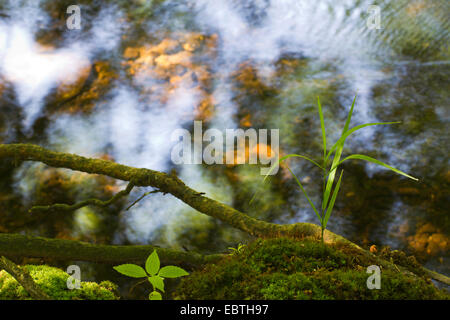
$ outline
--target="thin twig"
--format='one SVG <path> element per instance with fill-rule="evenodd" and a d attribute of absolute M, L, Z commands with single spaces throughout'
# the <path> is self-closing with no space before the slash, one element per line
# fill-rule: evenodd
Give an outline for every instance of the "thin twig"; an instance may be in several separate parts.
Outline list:
<path fill-rule="evenodd" d="M 47 206 L 34 206 L 28 211 L 31 213 L 43 212 L 54 211 L 60 211 L 71 212 L 86 206 L 91 205 L 99 207 L 105 207 L 125 196 L 130 193 L 134 186 L 134 182 L 129 182 L 125 190 L 119 192 L 108 200 L 104 201 L 95 198 L 86 200 L 72 205 L 62 204 L 55 204 Z"/>
<path fill-rule="evenodd" d="M 132 291 L 139 285 L 147 281 L 148 281 L 147 278 L 143 280 L 136 283 L 130 288 L 129 293 L 130 295 Z"/>
<path fill-rule="evenodd" d="M 145 193 L 135 201 L 129 206 L 126 208 L 126 212 L 127 211 L 137 203 L 143 199 L 145 197 L 150 194 L 161 192 L 160 190 L 152 190 L 154 191 L 147 192 Z"/>

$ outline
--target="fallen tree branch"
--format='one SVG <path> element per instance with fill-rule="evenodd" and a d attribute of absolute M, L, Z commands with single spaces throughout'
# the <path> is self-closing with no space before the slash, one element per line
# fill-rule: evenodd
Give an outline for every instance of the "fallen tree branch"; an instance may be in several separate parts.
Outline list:
<path fill-rule="evenodd" d="M 321 227 L 317 225 L 308 223 L 298 223 L 286 225 L 275 224 L 253 218 L 231 207 L 209 198 L 185 185 L 176 175 L 164 173 L 144 168 L 136 168 L 119 164 L 106 160 L 88 158 L 73 154 L 51 151 L 36 145 L 26 144 L 0 144 L 0 158 L 11 158 L 16 160 L 41 162 L 53 167 L 65 168 L 92 174 L 99 174 L 125 181 L 132 181 L 136 186 L 153 187 L 164 193 L 169 193 L 200 212 L 224 222 L 251 235 L 263 238 L 285 237 L 296 238 L 307 238 L 321 239 Z M 327 243 L 340 243 L 359 250 L 365 254 L 371 254 L 345 238 L 325 229 L 323 240 Z M 450 280 L 446 277 L 426 269 L 424 269 L 431 278 L 450 285 Z M 395 269 L 395 264 L 379 259 L 381 265 L 390 269 Z"/>
<path fill-rule="evenodd" d="M 30 295 L 33 299 L 38 300 L 50 300 L 49 296 L 39 288 L 32 278 L 30 274 L 25 270 L 21 268 L 3 256 L 0 256 L 0 269 L 3 269 L 9 273 Z"/>
<path fill-rule="evenodd" d="M 101 207 L 105 207 L 125 196 L 130 193 L 134 186 L 133 182 L 129 182 L 125 190 L 119 192 L 108 200 L 104 201 L 95 198 L 86 200 L 72 205 L 62 204 L 56 204 L 45 206 L 34 206 L 28 211 L 31 213 L 59 211 L 70 212 L 74 211 L 83 207 L 91 205 Z"/>
<path fill-rule="evenodd" d="M 0 159 L 9 158 L 16 160 L 41 162 L 53 167 L 70 169 L 91 174 L 99 174 L 125 181 L 133 181 L 135 186 L 148 187 L 153 187 L 164 193 L 169 193 L 200 212 L 222 221 L 251 235 L 264 238 L 283 236 L 298 238 L 307 237 L 321 238 L 321 230 L 318 225 L 307 223 L 299 223 L 287 225 L 274 224 L 253 218 L 231 207 L 209 198 L 185 185 L 176 175 L 164 173 L 144 168 L 136 168 L 101 159 L 88 158 L 73 154 L 56 152 L 32 144 L 0 144 Z M 332 242 L 340 241 L 357 246 L 342 237 L 326 230 L 325 235 L 325 241 Z"/>
<path fill-rule="evenodd" d="M 450 278 L 444 275 L 428 269 L 423 267 L 422 267 L 423 269 L 426 273 L 429 278 L 430 276 L 430 278 L 445 284 L 450 285 Z"/>
<path fill-rule="evenodd" d="M 85 242 L 73 240 L 54 239 L 16 234 L 0 233 L 0 254 L 8 256 L 60 259 L 64 260 L 85 261 L 104 263 L 135 263 L 144 264 L 148 256 L 156 249 L 162 264 L 174 264 L 179 265 L 191 270 L 216 261 L 225 256 L 221 254 L 207 255 L 203 255 L 193 252 L 187 252 L 170 249 L 161 248 L 150 245 L 96 245 Z"/>

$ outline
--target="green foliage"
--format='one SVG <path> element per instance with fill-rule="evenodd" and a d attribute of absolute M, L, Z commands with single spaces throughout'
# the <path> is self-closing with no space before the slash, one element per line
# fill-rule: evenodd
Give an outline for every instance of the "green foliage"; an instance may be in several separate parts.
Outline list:
<path fill-rule="evenodd" d="M 366 268 L 377 263 L 376 257 L 363 255 L 352 247 L 339 247 L 327 245 L 320 242 L 307 240 L 301 241 L 283 238 L 264 240 L 258 239 L 241 250 L 240 255 L 228 255 L 222 260 L 215 264 L 209 264 L 202 270 L 194 272 L 187 278 L 183 279 L 175 294 L 175 299 L 237 299 L 241 300 L 276 299 L 282 300 L 287 299 L 450 299 L 448 294 L 435 288 L 427 278 L 405 275 L 396 271 L 382 270 L 381 277 L 381 289 L 375 289 L 371 290 L 367 288 L 367 280 L 370 275 L 366 272 Z"/>
<path fill-rule="evenodd" d="M 154 291 L 150 293 L 149 296 L 149 300 L 162 300 L 162 297 L 160 293 L 156 291 Z"/>
<path fill-rule="evenodd" d="M 145 270 L 141 267 L 137 265 L 131 264 L 124 264 L 117 266 L 113 267 L 115 270 L 124 275 L 135 278 L 147 278 L 153 288 L 153 292 L 149 293 L 149 300 L 162 300 L 162 296 L 157 290 L 164 292 L 164 278 L 176 278 L 185 276 L 189 274 L 183 269 L 179 267 L 175 266 L 167 266 L 160 268 L 160 261 L 158 256 L 156 250 L 154 250 L 147 259 L 145 263 Z"/>
<path fill-rule="evenodd" d="M 308 201 L 319 220 L 322 228 L 322 238 L 333 209 L 341 183 L 343 173 L 343 169 L 332 192 L 336 172 L 339 166 L 345 161 L 354 159 L 357 160 L 362 160 L 380 165 L 396 173 L 417 181 L 418 179 L 378 160 L 365 155 L 355 154 L 348 156 L 342 160 L 340 160 L 344 146 L 345 140 L 352 134 L 358 130 L 370 126 L 396 124 L 401 122 L 388 122 L 370 123 L 356 126 L 350 130 L 349 127 L 356 99 L 355 96 L 340 137 L 327 153 L 327 144 L 325 124 L 320 100 L 318 97 L 318 109 L 321 127 L 323 151 L 323 157 L 321 163 L 303 155 L 295 154 L 286 155 L 279 159 L 278 163 L 274 164 L 265 177 L 264 182 L 268 178 L 273 170 L 284 161 L 293 157 L 301 158 L 310 162 L 322 170 L 323 174 L 323 193 L 320 213 L 308 196 L 303 186 L 298 178 L 286 164 L 287 168 L 294 178 L 296 182 Z M 329 159 L 334 152 L 334 157 L 330 169 L 328 169 Z M 250 204 L 253 201 L 256 195 L 250 200 Z"/>
<path fill-rule="evenodd" d="M 155 250 L 148 258 L 146 261 L 145 267 L 147 272 L 151 275 L 156 275 L 157 273 L 160 268 L 160 263 L 159 258 Z"/>
<path fill-rule="evenodd" d="M 230 255 L 237 254 L 241 253 L 243 249 L 244 249 L 246 245 L 241 243 L 240 243 L 237 248 L 229 247 L 228 249 L 231 251 Z"/>
<path fill-rule="evenodd" d="M 159 274 L 161 277 L 168 278 L 176 278 L 184 276 L 189 274 L 186 271 L 181 268 L 174 266 L 167 266 L 160 269 Z"/>
<path fill-rule="evenodd" d="M 148 277 L 149 282 L 151 283 L 154 288 L 159 290 L 163 292 L 164 292 L 164 279 L 159 276 L 152 276 Z"/>
<path fill-rule="evenodd" d="M 81 288 L 70 290 L 67 287 L 67 280 L 69 276 L 67 273 L 60 269 L 43 265 L 26 265 L 22 267 L 28 271 L 38 286 L 53 299 L 58 300 L 118 300 L 116 284 L 109 281 L 104 281 L 99 284 L 92 282 L 81 282 Z M 4 270 L 0 272 L 0 300 L 8 299 L 19 300 L 30 300 L 32 299 L 28 293 L 16 280 Z"/>
<path fill-rule="evenodd" d="M 147 274 L 143 268 L 139 266 L 132 264 L 121 264 L 123 265 L 115 266 L 114 269 L 120 273 L 129 277 L 138 278 L 146 277 L 148 275 Z"/>

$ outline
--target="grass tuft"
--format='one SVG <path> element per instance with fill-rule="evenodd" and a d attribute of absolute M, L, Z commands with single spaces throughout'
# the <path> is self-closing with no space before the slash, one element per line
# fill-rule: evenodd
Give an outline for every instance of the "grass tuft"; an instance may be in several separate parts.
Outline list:
<path fill-rule="evenodd" d="M 320 121 L 322 137 L 323 155 L 321 161 L 316 161 L 311 158 L 304 155 L 294 154 L 286 155 L 279 159 L 278 163 L 274 164 L 264 178 L 263 183 L 265 182 L 274 169 L 287 159 L 294 157 L 303 159 L 309 161 L 322 170 L 323 176 L 323 193 L 320 213 L 306 192 L 300 181 L 290 168 L 285 164 L 287 168 L 294 178 L 297 184 L 308 201 L 319 220 L 322 230 L 322 241 L 324 231 L 326 227 L 334 206 L 342 180 L 343 170 L 341 172 L 338 180 L 333 189 L 336 172 L 341 164 L 348 160 L 361 160 L 377 164 L 406 177 L 413 180 L 418 181 L 418 179 L 378 160 L 365 155 L 355 154 L 348 156 L 341 160 L 341 157 L 346 139 L 355 132 L 368 126 L 397 124 L 401 122 L 381 122 L 364 124 L 356 126 L 350 129 L 349 128 L 356 100 L 356 95 L 350 109 L 343 129 L 341 135 L 335 144 L 327 151 L 327 143 L 323 112 L 319 97 L 318 98 L 318 110 Z M 328 166 L 329 158 L 334 154 L 331 166 Z M 250 205 L 258 194 L 256 192 L 250 201 Z"/>

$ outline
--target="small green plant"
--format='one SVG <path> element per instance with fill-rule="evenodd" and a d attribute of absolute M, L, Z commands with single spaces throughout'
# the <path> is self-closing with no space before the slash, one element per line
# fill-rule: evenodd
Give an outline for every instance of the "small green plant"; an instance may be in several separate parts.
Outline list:
<path fill-rule="evenodd" d="M 287 165 L 286 166 L 289 171 L 292 175 L 314 211 L 320 222 L 321 226 L 321 236 L 323 242 L 323 235 L 335 203 L 336 198 L 341 184 L 343 170 L 341 170 L 338 180 L 332 193 L 335 176 L 339 166 L 345 161 L 353 159 L 359 160 L 363 160 L 383 166 L 397 173 L 417 181 L 418 179 L 409 175 L 378 160 L 365 155 L 355 154 L 348 156 L 340 161 L 345 141 L 351 134 L 358 130 L 368 126 L 396 124 L 401 122 L 385 122 L 371 123 L 359 125 L 351 129 L 349 127 L 356 99 L 356 95 L 349 111 L 342 133 L 340 137 L 334 145 L 327 151 L 326 135 L 322 107 L 318 96 L 318 109 L 320 120 L 322 136 L 323 156 L 320 163 L 306 156 L 297 154 L 289 154 L 279 159 L 278 163 L 274 164 L 265 177 L 263 182 L 266 180 L 274 169 L 285 160 L 292 157 L 302 158 L 310 162 L 322 170 L 323 174 L 323 195 L 320 213 L 308 196 L 304 188 L 297 177 Z M 330 158 L 334 153 L 333 160 L 328 170 Z M 253 201 L 256 195 L 250 200 L 250 204 Z"/>
<path fill-rule="evenodd" d="M 241 243 L 240 242 L 237 248 L 230 247 L 228 248 L 231 252 L 230 255 L 233 255 L 241 253 L 246 245 Z"/>
<path fill-rule="evenodd" d="M 116 271 L 122 274 L 134 278 L 148 278 L 148 280 L 151 284 L 153 288 L 153 292 L 149 293 L 149 300 L 162 300 L 162 296 L 160 292 L 156 291 L 158 290 L 164 293 L 164 278 L 176 278 L 188 275 L 188 273 L 183 269 L 179 267 L 175 266 L 167 266 L 160 268 L 160 260 L 155 249 L 152 254 L 150 254 L 146 261 L 145 265 L 145 269 L 137 265 L 133 264 L 124 264 L 113 267 Z"/>

